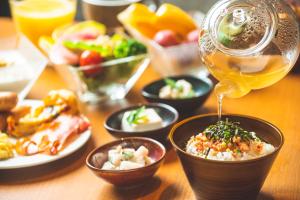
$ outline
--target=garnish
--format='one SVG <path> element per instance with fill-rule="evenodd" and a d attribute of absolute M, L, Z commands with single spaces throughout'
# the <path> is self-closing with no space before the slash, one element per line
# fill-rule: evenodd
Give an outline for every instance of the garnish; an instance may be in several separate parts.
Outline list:
<path fill-rule="evenodd" d="M 147 116 L 142 114 L 144 113 L 146 109 L 145 106 L 143 106 L 135 110 L 130 112 L 129 116 L 126 118 L 128 119 L 126 119 L 129 124 L 138 124 L 142 122 L 140 121 L 144 122 L 148 120 Z"/>
<path fill-rule="evenodd" d="M 172 89 L 175 88 L 176 88 L 176 81 L 169 78 L 165 78 L 164 80 L 166 84 L 167 85 L 171 87 Z"/>
<path fill-rule="evenodd" d="M 125 160 L 129 160 L 134 157 L 134 156 L 133 152 L 129 152 L 123 151 L 122 153 L 122 157 L 123 156 Z"/>
<path fill-rule="evenodd" d="M 187 94 L 186 98 L 192 98 L 196 96 L 196 94 L 194 90 L 192 90 Z"/>
<path fill-rule="evenodd" d="M 226 121 L 218 121 L 215 125 L 211 125 L 207 128 L 203 132 L 208 139 L 216 141 L 221 140 L 227 143 L 232 142 L 234 137 L 239 137 L 244 141 L 248 141 L 258 139 L 258 138 L 254 136 L 253 132 L 249 132 L 245 130 L 239 126 L 241 124 L 238 122 L 230 122 L 227 118 Z"/>
<path fill-rule="evenodd" d="M 184 89 L 182 85 L 178 85 L 176 81 L 172 79 L 168 78 L 164 79 L 165 83 L 169 86 L 172 88 L 170 89 L 175 89 L 179 91 L 180 92 L 182 92 Z"/>

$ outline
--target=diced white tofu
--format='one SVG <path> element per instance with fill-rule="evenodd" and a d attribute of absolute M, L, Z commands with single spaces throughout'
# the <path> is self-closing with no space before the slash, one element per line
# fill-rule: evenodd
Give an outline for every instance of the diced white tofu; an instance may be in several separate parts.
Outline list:
<path fill-rule="evenodd" d="M 108 153 L 108 158 L 111 163 L 116 166 L 120 165 L 122 158 L 122 156 L 118 151 L 114 150 L 110 150 Z"/>
<path fill-rule="evenodd" d="M 174 98 L 183 98 L 187 97 L 192 90 L 193 90 L 192 85 L 188 82 L 184 80 L 178 80 L 176 83 L 177 87 L 182 88 L 182 90 L 180 91 L 177 90 L 177 93 L 174 91 L 176 93 L 172 94 L 173 99 Z"/>
<path fill-rule="evenodd" d="M 122 161 L 119 168 L 121 170 L 126 170 L 138 168 L 143 167 L 144 165 L 130 161 Z"/>
<path fill-rule="evenodd" d="M 102 169 L 107 170 L 114 170 L 115 168 L 115 167 L 111 162 L 107 161 L 107 163 L 106 161 L 102 167 Z"/>
<path fill-rule="evenodd" d="M 148 119 L 144 122 L 141 122 L 137 124 L 129 124 L 127 120 L 128 116 L 129 116 L 131 111 L 125 112 L 125 113 L 122 119 L 122 129 L 125 131 L 135 132 L 152 130 L 157 129 L 163 127 L 163 121 L 159 115 L 158 115 L 154 109 L 149 108 L 145 110 L 143 116 L 144 114 L 147 118 Z"/>
<path fill-rule="evenodd" d="M 135 157 L 143 157 L 148 156 L 149 151 L 146 147 L 142 146 L 141 146 L 136 150 L 135 155 Z"/>
<path fill-rule="evenodd" d="M 168 85 L 167 85 L 162 88 L 161 89 L 159 93 L 159 97 L 162 98 L 163 98 L 167 99 L 173 97 L 171 96 L 172 94 L 172 88 Z"/>

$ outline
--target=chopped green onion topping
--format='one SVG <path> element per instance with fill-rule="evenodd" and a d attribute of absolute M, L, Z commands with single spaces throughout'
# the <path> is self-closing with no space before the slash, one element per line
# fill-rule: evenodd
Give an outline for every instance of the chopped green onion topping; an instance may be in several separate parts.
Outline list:
<path fill-rule="evenodd" d="M 139 124 L 140 121 L 145 119 L 146 117 L 146 116 L 142 114 L 144 113 L 146 109 L 145 106 L 143 106 L 135 110 L 130 112 L 129 116 L 127 117 L 127 121 L 130 125 L 133 124 Z"/>
<path fill-rule="evenodd" d="M 215 125 L 211 125 L 207 128 L 205 129 L 203 133 L 205 134 L 208 139 L 211 139 L 215 141 L 220 139 L 225 142 L 228 143 L 232 141 L 233 139 L 233 137 L 239 137 L 244 141 L 248 141 L 258 139 L 260 138 L 254 137 L 254 135 L 252 133 L 245 130 L 239 126 L 241 124 L 238 122 L 230 122 L 227 118 L 226 121 L 218 121 Z"/>
<path fill-rule="evenodd" d="M 129 152 L 123 151 L 122 154 L 122 158 L 123 156 L 124 160 L 129 160 L 134 157 L 134 156 L 133 152 Z"/>

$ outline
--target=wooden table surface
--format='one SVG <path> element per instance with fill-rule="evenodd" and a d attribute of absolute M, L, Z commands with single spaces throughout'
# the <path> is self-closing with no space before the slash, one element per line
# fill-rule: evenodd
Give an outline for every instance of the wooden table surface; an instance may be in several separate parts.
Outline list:
<path fill-rule="evenodd" d="M 92 149 L 107 142 L 114 140 L 104 129 L 103 122 L 110 113 L 122 107 L 143 101 L 139 91 L 144 85 L 153 80 L 160 77 L 150 66 L 123 102 L 97 107 L 81 106 L 82 111 L 92 122 L 92 137 L 86 146 L 70 156 L 53 163 L 31 168 L 18 170 L 8 170 L 0 171 L 0 200 L 34 200 L 38 199 L 47 200 L 105 200 L 128 199 L 171 200 L 175 199 L 182 200 L 191 200 L 195 199 L 174 150 L 167 152 L 166 161 L 152 180 L 141 188 L 128 190 L 121 190 L 116 188 L 93 175 L 85 165 L 85 158 Z M 285 143 L 271 170 L 258 198 L 263 200 L 276 199 L 285 200 L 300 199 L 300 116 L 300 75 L 290 74 L 283 80 L 271 87 L 259 91 L 255 91 L 240 99 L 226 99 L 224 105 L 224 112 L 252 115 L 267 120 L 276 125 L 283 131 L 285 138 Z M 28 98 L 40 99 L 44 97 L 49 90 L 55 89 L 66 88 L 62 80 L 53 69 L 48 67 L 43 73 L 32 89 Z M 5 46 L 2 38 L 7 37 L 14 38 L 15 31 L 10 20 L 1 18 L 0 23 L 0 49 Z M 216 97 L 212 94 L 199 113 L 207 113 L 216 112 Z"/>

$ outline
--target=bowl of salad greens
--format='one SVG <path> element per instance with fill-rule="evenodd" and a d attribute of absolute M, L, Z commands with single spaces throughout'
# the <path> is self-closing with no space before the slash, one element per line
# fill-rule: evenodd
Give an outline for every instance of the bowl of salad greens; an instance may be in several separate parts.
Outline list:
<path fill-rule="evenodd" d="M 121 30 L 117 30 L 112 33 L 106 33 L 106 29 L 104 25 L 93 21 L 86 21 L 77 24 L 61 28 L 53 32 L 52 39 L 44 37 L 40 41 L 40 46 L 44 49 L 50 46 L 49 43 L 52 43 L 50 48 L 47 50 L 49 58 L 59 73 L 66 81 L 71 88 L 76 91 L 80 99 L 84 102 L 93 103 L 97 103 L 109 100 L 123 99 L 139 78 L 147 67 L 150 61 L 147 56 L 147 49 L 145 45 L 136 40 L 129 37 Z"/>

